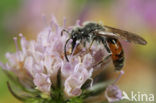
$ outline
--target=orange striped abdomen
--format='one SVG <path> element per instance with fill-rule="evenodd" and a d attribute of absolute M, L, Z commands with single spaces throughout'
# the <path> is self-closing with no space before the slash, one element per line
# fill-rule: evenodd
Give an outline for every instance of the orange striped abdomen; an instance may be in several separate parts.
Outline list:
<path fill-rule="evenodd" d="M 121 43 L 119 42 L 120 41 L 114 38 L 108 38 L 107 41 L 110 49 L 112 53 L 112 57 L 113 63 L 115 67 L 116 70 L 121 70 L 124 65 L 124 54 Z"/>

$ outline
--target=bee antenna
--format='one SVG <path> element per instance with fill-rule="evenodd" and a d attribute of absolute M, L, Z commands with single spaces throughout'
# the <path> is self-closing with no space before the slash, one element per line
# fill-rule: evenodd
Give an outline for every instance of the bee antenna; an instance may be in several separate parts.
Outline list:
<path fill-rule="evenodd" d="M 65 31 L 68 35 L 70 33 L 65 29 L 64 28 L 61 32 L 61 35 L 62 37 Z"/>
<path fill-rule="evenodd" d="M 64 55 L 67 61 L 68 63 L 69 61 L 69 60 L 67 56 L 66 49 L 67 43 L 69 42 L 70 38 L 68 39 L 67 40 L 64 47 Z"/>

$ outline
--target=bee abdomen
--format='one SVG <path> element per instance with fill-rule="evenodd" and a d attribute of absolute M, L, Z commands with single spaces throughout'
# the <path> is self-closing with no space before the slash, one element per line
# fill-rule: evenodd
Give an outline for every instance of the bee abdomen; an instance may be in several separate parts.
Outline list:
<path fill-rule="evenodd" d="M 112 53 L 112 60 L 115 67 L 115 70 L 121 70 L 123 68 L 124 64 L 124 53 L 120 42 L 118 42 L 120 41 L 114 38 L 109 38 L 107 41 L 110 49 Z"/>

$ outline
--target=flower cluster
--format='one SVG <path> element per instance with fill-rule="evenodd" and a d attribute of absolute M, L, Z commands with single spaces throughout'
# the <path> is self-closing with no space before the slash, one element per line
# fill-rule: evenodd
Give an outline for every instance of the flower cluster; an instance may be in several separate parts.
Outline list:
<path fill-rule="evenodd" d="M 69 61 L 68 63 L 66 59 L 65 60 L 64 50 L 64 46 L 66 41 L 69 37 L 69 34 L 67 34 L 61 35 L 61 33 L 64 28 L 64 26 L 59 26 L 55 17 L 53 15 L 52 20 L 52 25 L 48 27 L 46 27 L 43 31 L 39 33 L 36 40 L 33 40 L 29 41 L 21 34 L 19 34 L 20 38 L 21 38 L 20 41 L 21 49 L 19 49 L 16 36 L 14 39 L 16 45 L 16 49 L 17 49 L 15 53 L 6 53 L 6 57 L 9 61 L 5 64 L 0 63 L 0 65 L 4 70 L 13 72 L 16 76 L 21 84 L 25 87 L 28 88 L 32 88 L 41 92 L 49 96 L 53 95 L 52 90 L 58 86 L 64 90 L 60 92 L 62 93 L 63 91 L 64 98 L 69 98 L 81 96 L 84 92 L 82 88 L 86 83 L 89 79 L 91 81 L 88 88 L 91 88 L 93 84 L 93 78 L 94 76 L 100 73 L 97 71 L 101 70 L 106 67 L 106 66 L 110 61 L 110 59 L 105 61 L 104 62 L 104 58 L 108 55 L 103 45 L 97 45 L 97 43 L 93 43 L 93 44 L 89 49 L 90 43 L 87 43 L 85 48 L 82 46 L 80 42 L 77 42 L 75 47 L 73 51 L 71 53 L 71 44 L 72 40 L 71 39 L 67 45 L 67 50 Z M 61 85 L 57 85 L 59 80 Z M 76 26 L 79 26 L 79 23 L 77 22 Z M 70 31 L 72 29 L 68 28 L 66 28 Z M 116 97 L 120 99 L 120 96 Z"/>

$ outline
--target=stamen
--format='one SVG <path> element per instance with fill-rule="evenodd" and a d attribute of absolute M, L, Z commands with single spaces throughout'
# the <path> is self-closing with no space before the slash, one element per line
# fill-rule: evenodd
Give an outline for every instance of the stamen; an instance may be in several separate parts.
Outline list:
<path fill-rule="evenodd" d="M 57 35 L 59 30 L 58 29 L 59 28 L 58 25 L 54 22 L 53 21 L 50 21 L 50 27 L 51 27 L 51 31 L 54 30 L 54 27 L 55 27 L 55 30 Z M 53 27 L 53 26 L 55 26 Z"/>
<path fill-rule="evenodd" d="M 58 35 L 59 33 L 58 34 L 59 29 L 58 25 L 54 23 L 56 32 Z"/>
<path fill-rule="evenodd" d="M 51 39 L 50 36 L 51 30 L 49 30 L 48 35 L 48 39 L 47 37 L 48 41 L 49 43 Z"/>
<path fill-rule="evenodd" d="M 66 17 L 64 17 L 63 22 L 63 28 L 65 28 L 66 24 Z"/>
<path fill-rule="evenodd" d="M 15 41 L 16 51 L 19 51 L 17 40 L 17 37 L 13 37 L 14 43 Z"/>
<path fill-rule="evenodd" d="M 42 14 L 42 17 L 44 25 L 47 26 L 47 20 L 45 14 Z"/>
<path fill-rule="evenodd" d="M 52 15 L 52 18 L 50 24 L 52 28 L 52 25 L 56 26 L 55 27 L 56 33 L 58 33 L 58 27 L 59 29 L 58 25 L 59 26 L 55 17 Z"/>
<path fill-rule="evenodd" d="M 122 72 L 121 70 L 119 75 L 113 83 L 114 84 L 116 84 L 124 73 L 123 69 Z"/>
<path fill-rule="evenodd" d="M 80 20 L 77 20 L 76 22 L 76 26 L 80 26 Z"/>
<path fill-rule="evenodd" d="M 25 52 L 27 51 L 25 51 L 27 47 L 27 41 L 25 37 L 24 37 L 22 33 L 19 34 L 20 39 L 20 43 L 22 51 Z"/>
<path fill-rule="evenodd" d="M 53 21 L 50 21 L 50 26 L 52 32 L 53 29 L 53 23 L 54 25 Z"/>

